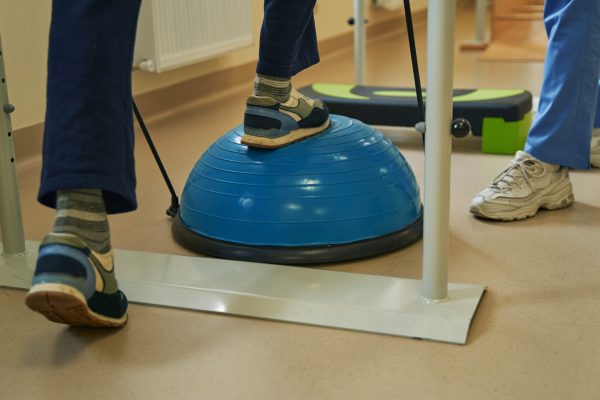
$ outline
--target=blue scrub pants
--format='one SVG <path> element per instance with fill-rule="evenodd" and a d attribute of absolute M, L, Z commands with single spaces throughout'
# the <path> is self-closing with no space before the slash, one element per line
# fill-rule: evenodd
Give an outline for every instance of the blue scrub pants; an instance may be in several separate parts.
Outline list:
<path fill-rule="evenodd" d="M 45 127 L 41 184 L 37 200 L 46 206 L 55 207 L 57 190 L 80 188 L 102 188 L 108 213 L 130 212 L 136 208 L 133 123 L 132 113 L 131 70 L 140 0 L 53 0 L 48 63 L 47 104 Z M 315 0 L 264 0 L 265 15 L 261 32 L 257 73 L 282 77 L 290 77 L 319 61 L 313 11 Z"/>
<path fill-rule="evenodd" d="M 545 21 L 549 40 L 545 66 L 545 70 L 538 115 L 530 131 L 524 150 L 540 160 L 577 169 L 588 169 L 590 165 L 590 149 L 591 135 L 593 127 L 600 127 L 599 79 L 600 75 L 600 0 L 545 0 Z"/>

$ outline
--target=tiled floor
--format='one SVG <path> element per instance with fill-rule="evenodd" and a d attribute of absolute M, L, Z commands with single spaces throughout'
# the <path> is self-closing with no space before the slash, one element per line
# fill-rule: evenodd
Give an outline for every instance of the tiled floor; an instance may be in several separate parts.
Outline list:
<path fill-rule="evenodd" d="M 473 144 L 456 146 L 452 160 L 450 281 L 485 284 L 489 287 L 475 318 L 466 347 L 360 333 L 134 305 L 130 308 L 130 322 L 123 330 L 112 332 L 71 329 L 56 325 L 26 310 L 23 291 L 0 290 L 0 399 L 178 399 L 495 399 L 594 399 L 600 392 L 600 189 L 600 170 L 571 173 L 577 202 L 567 210 L 542 213 L 534 219 L 513 223 L 491 223 L 473 219 L 466 210 L 470 199 L 510 160 L 508 156 L 482 155 Z M 151 124 L 152 132 L 177 188 L 181 188 L 192 165 L 212 141 L 240 121 L 246 89 L 230 96 Z M 110 219 L 114 247 L 177 254 L 192 254 L 175 243 L 170 234 L 170 221 L 163 213 L 170 200 L 149 152 L 140 135 L 136 151 L 140 210 Z M 478 63 L 476 54 L 462 53 L 456 57 L 456 87 L 525 88 L 539 94 L 542 64 Z M 369 45 L 368 83 L 384 85 L 411 85 L 410 63 L 404 35 L 393 35 Z M 333 270 L 419 278 L 423 250 L 420 242 L 404 250 L 373 259 L 323 267 Z M 18 166 L 27 238 L 40 240 L 49 228 L 54 214 L 34 202 L 41 162 L 35 160 Z M 298 86 L 315 80 L 349 82 L 353 80 L 352 51 L 348 49 L 326 58 L 296 81 Z M 422 186 L 424 156 L 418 144 L 401 147 Z M 469 37 L 471 20 L 460 15 L 458 38 Z M 418 29 L 418 43 L 424 60 L 424 29 Z"/>

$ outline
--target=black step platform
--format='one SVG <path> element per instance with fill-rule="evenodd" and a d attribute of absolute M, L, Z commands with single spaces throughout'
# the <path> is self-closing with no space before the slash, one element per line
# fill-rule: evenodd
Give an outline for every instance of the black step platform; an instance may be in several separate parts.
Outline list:
<path fill-rule="evenodd" d="M 533 100 L 531 93 L 525 90 L 495 89 L 456 89 L 454 93 L 453 118 L 465 118 L 471 122 L 473 136 L 484 136 L 483 151 L 493 153 L 512 153 L 522 147 L 530 125 Z M 419 122 L 415 90 L 410 88 L 377 87 L 342 84 L 317 83 L 299 89 L 300 92 L 309 97 L 322 99 L 327 105 L 332 113 L 339 114 L 358 119 L 368 124 L 375 125 L 411 127 Z M 426 92 L 424 98 L 426 103 Z"/>

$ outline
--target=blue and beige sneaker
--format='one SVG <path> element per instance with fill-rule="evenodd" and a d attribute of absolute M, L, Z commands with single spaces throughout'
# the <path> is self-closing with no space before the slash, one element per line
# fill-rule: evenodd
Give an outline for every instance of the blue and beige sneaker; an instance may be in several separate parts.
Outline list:
<path fill-rule="evenodd" d="M 247 105 L 244 117 L 244 133 L 241 143 L 251 147 L 255 147 L 272 149 L 282 147 L 295 142 L 322 132 L 329 127 L 329 111 L 323 101 L 308 98 L 292 88 L 288 100 L 282 103 L 270 97 L 252 95 L 247 100 Z"/>
<path fill-rule="evenodd" d="M 26 303 L 29 308 L 42 314 L 51 321 L 75 326 L 96 327 L 122 327 L 127 321 L 127 300 L 124 294 L 120 291 L 115 277 L 112 251 L 105 254 L 99 254 L 92 250 L 76 235 L 65 233 L 50 233 L 44 240 L 41 245 L 31 288 L 26 298 Z"/>

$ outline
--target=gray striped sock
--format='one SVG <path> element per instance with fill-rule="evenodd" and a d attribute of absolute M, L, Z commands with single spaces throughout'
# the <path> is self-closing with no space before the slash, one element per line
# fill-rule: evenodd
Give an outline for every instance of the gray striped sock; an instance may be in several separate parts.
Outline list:
<path fill-rule="evenodd" d="M 58 233 L 70 233 L 76 235 L 84 241 L 92 250 L 103 254 L 111 250 L 109 227 L 106 211 L 101 189 L 70 189 L 57 191 L 57 202 L 56 207 L 57 213 L 53 232 Z"/>
<path fill-rule="evenodd" d="M 254 96 L 264 96 L 272 98 L 282 103 L 287 101 L 289 98 L 291 90 L 291 78 L 274 77 L 257 74 L 254 83 Z"/>

